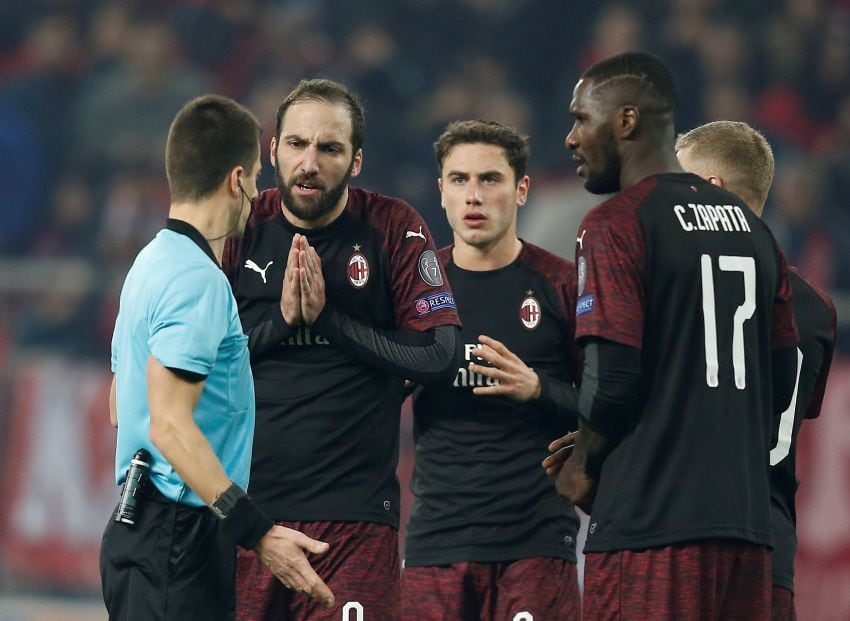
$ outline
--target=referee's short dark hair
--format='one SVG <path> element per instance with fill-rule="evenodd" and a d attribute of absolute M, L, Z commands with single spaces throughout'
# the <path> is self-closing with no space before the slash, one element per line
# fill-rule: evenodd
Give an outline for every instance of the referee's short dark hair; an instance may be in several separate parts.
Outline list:
<path fill-rule="evenodd" d="M 172 202 L 186 202 L 198 200 L 213 194 L 233 168 L 241 165 L 248 171 L 252 171 L 259 153 L 260 125 L 252 113 L 234 100 L 218 95 L 206 95 L 188 102 L 178 113 L 170 127 L 166 149 L 166 167 Z"/>
<path fill-rule="evenodd" d="M 472 144 L 479 143 L 492 145 L 503 148 L 508 163 L 515 173 L 515 183 L 519 182 L 525 175 L 530 152 L 529 141 L 528 137 L 509 126 L 493 121 L 476 119 L 472 120 L 456 121 L 449 123 L 442 134 L 434 144 L 435 155 L 441 176 L 444 161 L 453 147 L 460 144 Z"/>

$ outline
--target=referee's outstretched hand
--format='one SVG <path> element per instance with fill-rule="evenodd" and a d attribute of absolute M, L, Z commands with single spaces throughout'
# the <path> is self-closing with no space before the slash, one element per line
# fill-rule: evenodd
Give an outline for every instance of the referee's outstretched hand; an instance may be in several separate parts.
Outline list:
<path fill-rule="evenodd" d="M 315 540 L 298 531 L 275 524 L 254 548 L 256 553 L 272 572 L 286 587 L 298 592 L 302 592 L 323 604 L 327 608 L 334 606 L 334 595 L 325 583 L 312 568 L 305 553 L 324 554 L 330 549 L 327 543 Z"/>

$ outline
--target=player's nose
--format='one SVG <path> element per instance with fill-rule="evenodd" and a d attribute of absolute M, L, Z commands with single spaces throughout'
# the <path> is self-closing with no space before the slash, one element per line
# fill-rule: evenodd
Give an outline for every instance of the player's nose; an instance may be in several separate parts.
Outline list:
<path fill-rule="evenodd" d="M 312 145 L 304 149 L 301 165 L 301 168 L 304 173 L 311 174 L 317 173 L 319 171 L 318 156 L 318 150 Z"/>

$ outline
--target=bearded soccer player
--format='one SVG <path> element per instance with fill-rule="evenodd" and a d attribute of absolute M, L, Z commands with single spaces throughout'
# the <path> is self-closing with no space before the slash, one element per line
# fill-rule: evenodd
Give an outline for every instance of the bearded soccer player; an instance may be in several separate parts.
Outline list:
<path fill-rule="evenodd" d="M 791 267 L 790 278 L 796 322 L 800 336 L 797 352 L 797 366 L 794 389 L 795 398 L 787 409 L 774 419 L 773 435 L 770 452 L 771 511 L 773 535 L 771 617 L 773 621 L 791 621 L 796 618 L 793 593 L 794 557 L 796 550 L 796 525 L 795 496 L 798 485 L 796 474 L 796 438 L 804 419 L 816 418 L 820 412 L 836 340 L 836 309 L 827 294 L 812 285 L 795 269 Z M 773 151 L 764 136 L 744 122 L 717 121 L 696 128 L 680 136 L 676 143 L 677 156 L 684 169 L 699 175 L 715 185 L 725 188 L 741 197 L 758 216 L 762 215 L 774 173 Z"/>
<path fill-rule="evenodd" d="M 771 540 L 768 459 L 772 414 L 784 410 L 790 399 L 797 337 L 785 260 L 767 227 L 736 196 L 680 169 L 674 149 L 675 84 L 667 67 L 656 56 L 627 52 L 592 65 L 577 83 L 569 109 L 576 122 L 565 140 L 590 193 L 618 193 L 589 212 L 579 226 L 576 250 L 578 278 L 576 336 L 586 355 L 579 399 L 580 422 L 574 450 L 558 473 L 557 488 L 590 514 L 585 563 L 584 614 L 586 618 L 731 618 L 766 619 L 769 613 Z"/>
<path fill-rule="evenodd" d="M 227 246 L 226 263 L 249 341 L 258 403 L 250 491 L 253 498 L 278 524 L 292 524 L 330 544 L 330 553 L 314 560 L 315 569 L 335 593 L 336 605 L 327 611 L 278 585 L 263 565 L 248 555 L 240 555 L 237 565 L 237 616 L 241 619 L 398 619 L 401 574 L 398 557 L 399 487 L 396 475 L 400 409 L 406 378 L 422 384 L 449 382 L 457 367 L 456 349 L 459 322 L 452 294 L 443 275 L 429 231 L 415 209 L 402 201 L 348 186 L 349 179 L 359 174 L 363 160 L 364 111 L 357 97 L 340 84 L 325 80 L 302 81 L 281 103 L 270 151 L 279 187 L 261 193 L 241 241 Z"/>
<path fill-rule="evenodd" d="M 553 483 L 538 466 L 550 438 L 577 427 L 574 381 L 578 359 L 574 338 L 575 265 L 516 237 L 517 211 L 526 201 L 531 181 L 527 174 L 528 139 L 511 128 L 489 121 L 464 121 L 450 124 L 435 144 L 442 204 L 454 233 L 454 244 L 440 252 L 454 291 L 464 329 L 466 357 L 452 385 L 418 388 L 414 393 L 414 427 L 416 465 L 411 488 L 416 496 L 409 523 L 402 583 L 403 618 L 408 620 L 551 619 L 579 618 L 580 603 L 574 551 L 579 520 L 570 502 L 556 494 Z"/>

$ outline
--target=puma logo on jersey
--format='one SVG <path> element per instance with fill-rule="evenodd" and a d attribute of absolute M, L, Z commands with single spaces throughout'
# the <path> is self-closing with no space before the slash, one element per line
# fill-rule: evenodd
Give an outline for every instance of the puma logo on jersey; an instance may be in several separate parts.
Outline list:
<path fill-rule="evenodd" d="M 418 237 L 425 241 L 426 239 L 423 233 L 422 232 L 422 227 L 420 224 L 418 232 L 410 231 L 406 231 L 405 238 L 406 239 L 414 237 Z"/>
<path fill-rule="evenodd" d="M 577 242 L 579 246 L 580 250 L 583 250 L 583 239 L 586 233 L 586 229 L 585 229 L 583 230 L 582 231 L 581 236 L 576 239 Z"/>
<path fill-rule="evenodd" d="M 267 283 L 266 272 L 269 266 L 273 264 L 273 261 L 269 261 L 264 268 L 261 269 L 253 260 L 249 259 L 245 263 L 244 267 L 256 272 L 260 274 L 265 285 Z"/>

